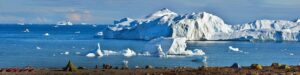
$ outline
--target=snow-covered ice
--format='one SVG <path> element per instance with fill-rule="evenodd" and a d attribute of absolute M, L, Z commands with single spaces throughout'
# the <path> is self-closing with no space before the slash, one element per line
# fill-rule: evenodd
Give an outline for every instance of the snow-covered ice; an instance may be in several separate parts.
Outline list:
<path fill-rule="evenodd" d="M 133 39 L 150 40 L 161 37 L 184 38 L 187 40 L 234 40 L 255 41 L 298 41 L 300 38 L 300 27 L 299 18 L 297 21 L 275 20 L 256 20 L 256 21 L 244 24 L 232 25 L 227 24 L 219 17 L 209 13 L 205 12 L 185 14 L 186 15 L 180 15 L 168 9 L 164 8 L 147 16 L 144 18 L 138 19 L 124 18 L 119 21 L 115 21 L 113 25 L 108 26 L 108 28 L 103 31 L 104 36 L 103 38 L 127 39 Z"/>

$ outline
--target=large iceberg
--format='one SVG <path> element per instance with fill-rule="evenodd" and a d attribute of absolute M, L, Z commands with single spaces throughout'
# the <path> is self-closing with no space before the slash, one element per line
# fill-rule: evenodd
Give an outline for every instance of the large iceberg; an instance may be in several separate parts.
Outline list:
<path fill-rule="evenodd" d="M 206 12 L 186 14 L 184 15 L 180 15 L 165 8 L 164 8 L 145 17 L 141 19 L 136 19 L 124 18 L 119 21 L 115 21 L 113 25 L 108 26 L 106 30 L 102 33 L 104 34 L 103 38 L 127 39 L 150 40 L 161 37 L 182 38 L 186 38 L 186 40 L 241 40 L 250 41 L 254 40 L 281 41 L 298 41 L 300 37 L 299 35 L 300 25 L 300 20 L 293 21 L 279 20 L 259 20 L 245 24 L 233 25 L 226 24 L 221 18 L 212 14 Z"/>

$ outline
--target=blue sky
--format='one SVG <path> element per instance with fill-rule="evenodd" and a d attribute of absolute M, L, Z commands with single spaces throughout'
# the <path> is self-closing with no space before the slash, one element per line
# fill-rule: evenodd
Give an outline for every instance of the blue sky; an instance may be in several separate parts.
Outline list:
<path fill-rule="evenodd" d="M 101 24 L 112 24 L 113 21 L 126 17 L 135 18 L 141 18 L 151 13 L 163 8 L 167 8 L 177 13 L 182 14 L 190 13 L 195 12 L 201 12 L 205 11 L 216 15 L 224 19 L 226 23 L 233 24 L 237 24 L 251 22 L 258 19 L 290 20 L 294 20 L 300 17 L 300 4 L 299 0 L 0 0 L 0 23 L 16 23 L 20 22 L 31 23 L 55 23 L 58 21 L 67 20 L 71 20 L 72 22 L 79 23 L 84 22 L 88 23 Z"/>

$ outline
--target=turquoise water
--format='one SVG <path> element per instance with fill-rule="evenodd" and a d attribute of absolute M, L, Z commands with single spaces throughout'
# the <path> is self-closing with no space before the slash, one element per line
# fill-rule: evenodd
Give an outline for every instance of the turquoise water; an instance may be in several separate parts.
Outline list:
<path fill-rule="evenodd" d="M 114 66 L 123 66 L 122 60 L 129 60 L 129 67 L 150 65 L 162 67 L 167 67 L 184 66 L 195 67 L 202 66 L 204 63 L 194 62 L 190 60 L 196 59 L 200 59 L 204 56 L 183 57 L 171 58 L 161 58 L 153 56 L 134 56 L 130 58 L 126 58 L 121 55 L 106 56 L 99 58 L 91 58 L 85 57 L 86 53 L 97 48 L 96 44 L 100 43 L 103 50 L 121 51 L 127 48 L 130 48 L 137 52 L 143 52 L 145 44 L 149 41 L 135 40 L 127 40 L 105 39 L 95 38 L 94 35 L 98 32 L 103 30 L 106 26 L 98 26 L 96 27 L 88 25 L 84 26 L 80 25 L 70 26 L 63 26 L 55 27 L 52 25 L 23 25 L 25 26 L 17 25 L 0 25 L 0 67 L 20 67 L 27 66 L 55 68 L 61 68 L 65 66 L 68 60 L 71 60 L 74 64 L 78 66 L 82 66 L 92 68 L 96 65 L 108 64 L 112 64 Z M 202 49 L 206 53 L 208 66 L 229 66 L 235 62 L 239 63 L 243 66 L 247 66 L 253 63 L 256 63 L 264 65 L 269 65 L 273 62 L 277 62 L 285 64 L 294 65 L 298 65 L 300 62 L 300 42 L 257 42 L 235 41 L 188 41 L 188 49 Z M 235 52 L 229 50 L 229 46 L 238 47 L 242 52 Z M 26 29 L 31 30 L 28 33 L 22 32 Z M 49 33 L 51 36 L 44 36 L 45 33 Z M 64 54 L 65 52 L 69 52 L 69 55 Z M 75 33 L 79 31 L 81 33 Z"/>

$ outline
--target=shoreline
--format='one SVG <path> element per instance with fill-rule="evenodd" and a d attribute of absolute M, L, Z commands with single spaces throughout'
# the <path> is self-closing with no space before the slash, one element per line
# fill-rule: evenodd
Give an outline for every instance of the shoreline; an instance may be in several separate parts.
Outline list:
<path fill-rule="evenodd" d="M 64 69 L 60 69 L 38 68 L 31 68 L 33 69 L 31 72 L 27 71 L 22 71 L 18 70 L 14 72 L 8 72 L 2 68 L 0 74 L 10 75 L 21 74 L 39 75 L 43 74 L 52 75 L 64 75 L 68 74 L 77 75 L 233 75 L 231 74 L 240 75 L 256 75 L 260 74 L 264 75 L 275 74 L 289 74 L 287 75 L 294 74 L 300 74 L 300 66 L 297 66 L 279 65 L 275 63 L 270 66 L 262 66 L 258 64 L 255 65 L 259 65 L 254 67 L 255 63 L 250 66 L 243 66 L 243 67 L 236 65 L 237 66 L 217 67 L 200 67 L 196 68 L 188 67 L 177 67 L 173 68 L 155 67 L 147 66 L 144 68 L 133 68 L 135 69 L 129 68 L 118 68 L 118 69 L 111 67 L 105 67 L 100 69 L 101 68 L 95 69 L 88 69 L 77 67 L 79 68 L 75 71 L 65 71 Z"/>

